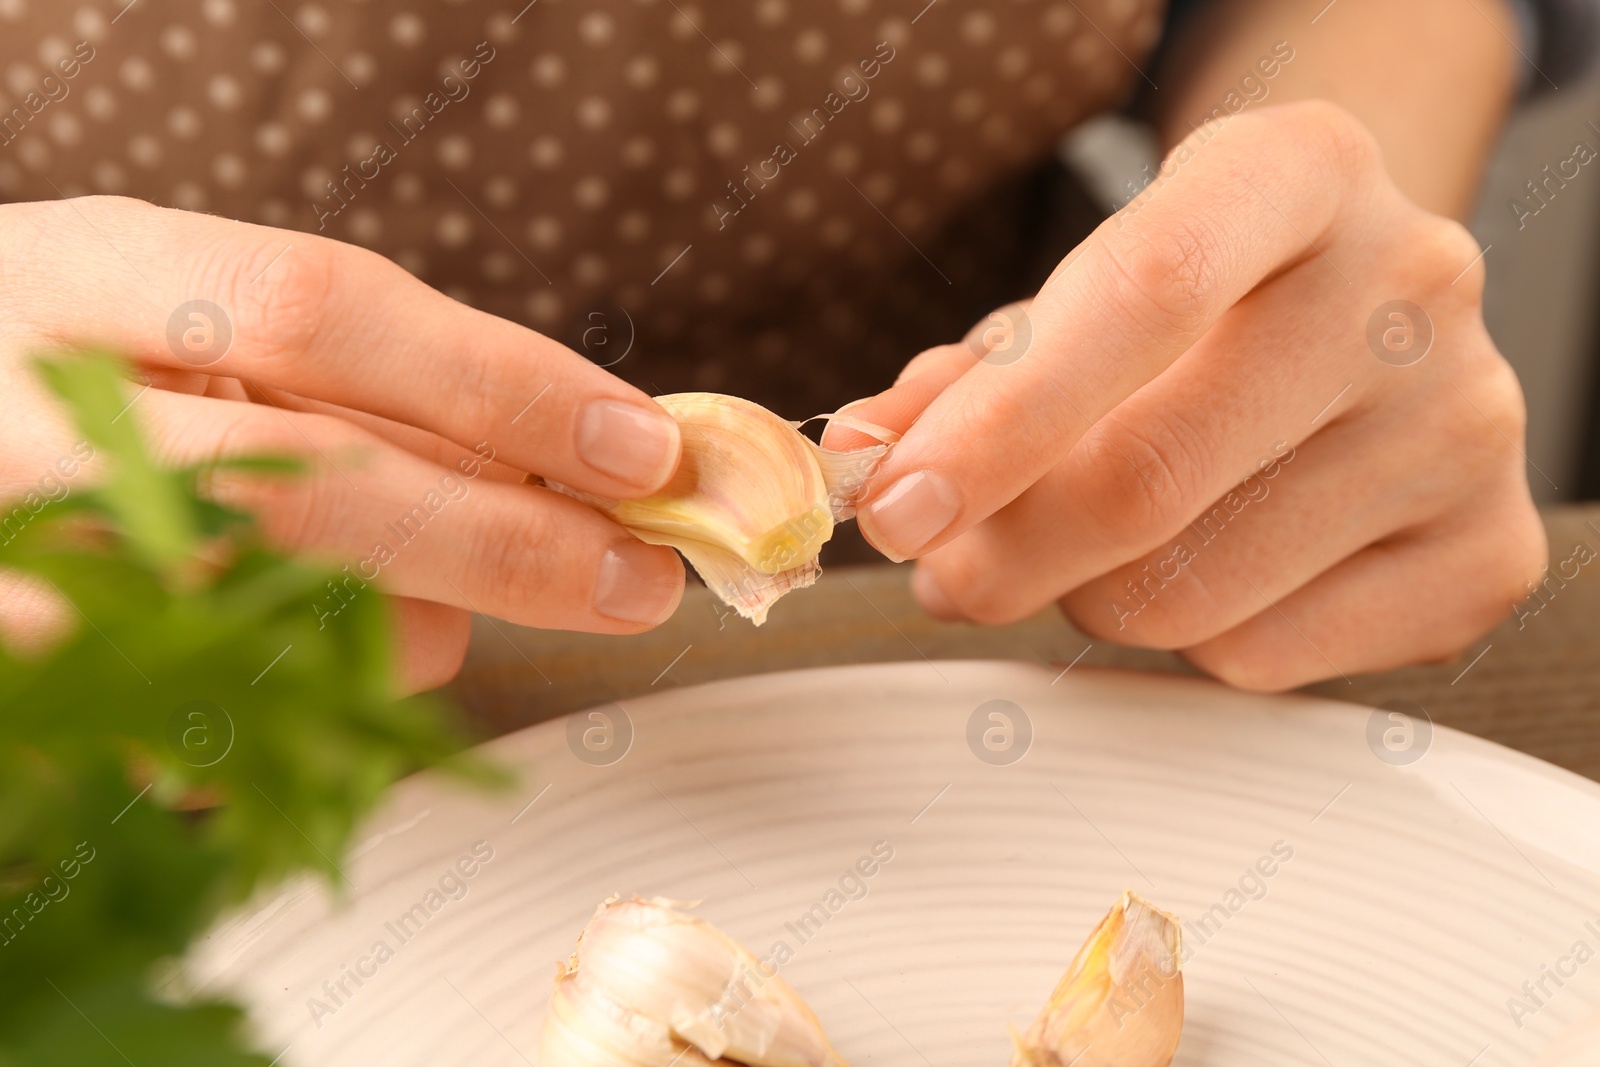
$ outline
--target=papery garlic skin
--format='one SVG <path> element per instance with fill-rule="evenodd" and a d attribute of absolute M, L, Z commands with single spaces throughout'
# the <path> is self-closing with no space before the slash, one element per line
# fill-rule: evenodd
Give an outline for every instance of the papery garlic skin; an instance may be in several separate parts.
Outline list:
<path fill-rule="evenodd" d="M 541 1067 L 666 1067 L 677 1056 L 681 1065 L 742 1064 L 752 1067 L 848 1067 L 829 1044 L 815 1015 L 788 983 L 730 937 L 668 900 L 612 899 L 601 905 L 580 937 L 575 953 L 560 970 L 541 1036 Z"/>
<path fill-rule="evenodd" d="M 681 426 L 682 461 L 669 483 L 652 496 L 629 500 L 611 500 L 556 487 L 599 508 L 644 541 L 680 550 L 718 597 L 760 626 L 772 604 L 785 593 L 812 585 L 820 574 L 816 556 L 831 537 L 836 521 L 853 515 L 853 501 L 887 450 L 886 445 L 845 454 L 822 449 L 773 412 L 744 399 L 712 393 L 680 393 L 655 398 Z"/>
<path fill-rule="evenodd" d="M 1082 946 L 1039 1017 L 1017 1042 L 1012 1067 L 1167 1067 L 1175 1055 L 1184 1022 L 1181 931 L 1179 921 L 1128 890 Z"/>

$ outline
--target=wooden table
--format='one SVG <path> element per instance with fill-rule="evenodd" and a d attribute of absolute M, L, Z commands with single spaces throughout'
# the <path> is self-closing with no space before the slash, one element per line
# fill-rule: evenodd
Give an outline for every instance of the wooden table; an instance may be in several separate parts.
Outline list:
<path fill-rule="evenodd" d="M 480 617 L 466 666 L 453 688 L 479 730 L 496 735 L 606 701 L 732 676 L 821 665 L 924 659 L 1017 659 L 1068 667 L 1107 666 L 1184 673 L 1195 671 L 1173 654 L 1090 642 L 1052 609 L 1012 626 L 985 628 L 937 622 L 920 612 L 909 590 L 910 567 L 886 564 L 830 568 L 816 587 L 786 597 L 759 630 L 726 610 L 699 584 L 692 584 L 673 620 L 647 635 L 602 637 L 521 628 Z M 1529 618 L 1509 618 L 1455 661 L 1317 684 L 1307 692 L 1372 706 L 1400 698 L 1421 705 L 1435 721 L 1490 739 L 1600 780 L 1600 563 L 1599 558 L 1546 597 L 1547 604 Z M 1580 542 L 1600 554 L 1600 506 L 1550 508 L 1545 513 L 1553 563 L 1567 559 Z"/>

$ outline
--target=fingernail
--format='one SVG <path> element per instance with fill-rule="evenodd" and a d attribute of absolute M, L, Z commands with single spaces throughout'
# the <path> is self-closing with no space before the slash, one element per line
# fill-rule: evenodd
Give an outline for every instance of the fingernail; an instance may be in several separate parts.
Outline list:
<path fill-rule="evenodd" d="M 925 470 L 915 472 L 902 478 L 871 502 L 861 513 L 860 522 L 869 538 L 878 549 L 898 561 L 911 558 L 952 524 L 960 509 L 960 496 L 954 485 L 944 475 Z"/>
<path fill-rule="evenodd" d="M 666 413 L 615 400 L 595 400 L 585 408 L 579 420 L 577 445 L 580 457 L 593 468 L 646 492 L 656 489 L 670 477 L 678 459 L 679 431 L 675 422 Z"/>
<path fill-rule="evenodd" d="M 933 618 L 947 622 L 960 621 L 963 617 L 961 611 L 942 589 L 929 566 L 924 564 L 916 566 L 912 581 L 912 589 L 915 597 L 925 612 Z"/>
<path fill-rule="evenodd" d="M 601 560 L 594 598 L 594 607 L 597 613 L 612 619 L 628 623 L 654 625 L 664 621 L 675 611 L 682 594 L 684 574 L 682 565 L 670 550 L 629 538 L 613 544 Z"/>

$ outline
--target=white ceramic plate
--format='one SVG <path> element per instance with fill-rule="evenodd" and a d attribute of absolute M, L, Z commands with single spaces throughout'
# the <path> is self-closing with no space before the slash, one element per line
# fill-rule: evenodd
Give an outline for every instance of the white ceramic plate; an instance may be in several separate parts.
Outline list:
<path fill-rule="evenodd" d="M 612 723 L 579 715 L 502 738 L 485 750 L 524 776 L 517 792 L 487 798 L 425 776 L 403 784 L 344 869 L 355 888 L 340 907 L 318 885 L 300 884 L 215 931 L 192 960 L 196 981 L 243 995 L 285 1066 L 533 1065 L 551 976 L 598 901 L 616 891 L 704 901 L 699 912 L 763 955 L 782 940 L 794 954 L 781 971 L 811 1001 L 840 1051 L 858 1067 L 1003 1067 L 1009 1056 L 1007 1025 L 1029 1022 L 1089 929 L 1128 886 L 1188 920 L 1188 1021 L 1177 1065 L 1496 1067 L 1530 1063 L 1600 1001 L 1600 790 L 1600 786 L 1478 739 L 1327 701 L 1242 695 L 1204 682 L 1081 670 L 1064 675 L 1025 664 L 940 662 L 826 669 L 755 677 L 666 692 L 602 710 Z M 893 857 L 860 882 L 841 877 L 874 848 Z M 798 926 L 819 905 L 827 920 Z"/>

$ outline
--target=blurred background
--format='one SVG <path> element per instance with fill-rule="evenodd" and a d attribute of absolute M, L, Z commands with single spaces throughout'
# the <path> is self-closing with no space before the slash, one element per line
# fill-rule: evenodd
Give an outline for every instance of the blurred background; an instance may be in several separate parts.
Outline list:
<path fill-rule="evenodd" d="M 1600 376 L 1600 337 L 1596 331 L 1596 293 L 1600 291 L 1600 175 L 1587 168 L 1521 229 L 1509 205 L 1544 168 L 1570 158 L 1579 140 L 1600 149 L 1600 79 L 1591 78 L 1525 105 L 1515 116 L 1495 158 L 1472 227 L 1481 244 L 1493 246 L 1487 256 L 1486 320 L 1492 335 L 1521 378 L 1529 406 L 1528 458 L 1540 470 L 1530 471 L 1530 485 L 1540 502 L 1600 498 Z"/>
<path fill-rule="evenodd" d="M 1518 105 L 1489 171 L 1471 229 L 1487 253 L 1486 321 L 1491 334 L 1522 380 L 1529 411 L 1527 452 L 1530 484 L 1539 503 L 1600 499 L 1600 332 L 1595 328 L 1600 291 L 1600 159 L 1582 168 L 1535 216 L 1519 219 L 1512 202 L 1537 206 L 1526 184 L 1543 178 L 1543 169 L 1569 161 L 1580 141 L 1600 153 L 1600 78 L 1592 77 Z M 1121 206 L 1159 163 L 1159 152 L 1149 131 L 1123 116 L 1109 116 L 1081 126 L 1062 143 L 1061 158 L 1105 212 Z"/>

